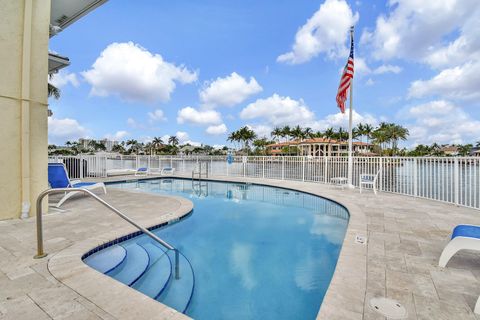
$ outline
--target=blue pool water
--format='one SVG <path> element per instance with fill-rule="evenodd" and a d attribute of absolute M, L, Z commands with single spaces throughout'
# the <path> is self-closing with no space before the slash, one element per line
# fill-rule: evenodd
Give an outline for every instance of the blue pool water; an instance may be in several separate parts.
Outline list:
<path fill-rule="evenodd" d="M 216 182 L 196 182 L 180 179 L 154 179 L 112 184 L 108 186 L 142 192 L 176 195 L 186 197 L 194 203 L 194 211 L 187 217 L 174 224 L 154 230 L 157 235 L 179 249 L 180 279 L 175 278 L 175 257 L 173 252 L 166 253 L 146 236 L 141 235 L 93 254 L 85 259 L 86 263 L 128 285 L 196 319 L 315 319 L 334 271 L 348 222 L 348 213 L 342 206 L 320 197 L 290 190 L 256 185 Z"/>

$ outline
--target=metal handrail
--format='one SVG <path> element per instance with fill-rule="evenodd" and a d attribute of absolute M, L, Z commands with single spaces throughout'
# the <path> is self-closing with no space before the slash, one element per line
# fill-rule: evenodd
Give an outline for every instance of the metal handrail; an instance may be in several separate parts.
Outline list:
<path fill-rule="evenodd" d="M 52 189 L 48 189 L 40 193 L 36 202 L 36 219 L 37 241 L 37 255 L 33 256 L 36 260 L 47 256 L 47 253 L 44 252 L 43 241 L 42 207 L 42 201 L 46 195 L 51 194 L 70 192 L 81 192 L 90 196 L 115 213 L 120 217 L 144 233 L 152 239 L 167 249 L 175 251 L 175 277 L 179 280 L 179 263 L 178 250 L 171 245 L 154 234 L 147 229 L 143 227 L 111 205 L 87 189 L 81 188 L 56 188 Z"/>

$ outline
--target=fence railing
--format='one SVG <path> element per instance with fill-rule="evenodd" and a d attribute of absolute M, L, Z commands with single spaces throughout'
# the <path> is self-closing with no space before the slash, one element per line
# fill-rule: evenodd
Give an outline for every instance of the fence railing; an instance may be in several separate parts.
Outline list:
<path fill-rule="evenodd" d="M 173 167 L 177 173 L 190 175 L 199 161 L 207 162 L 210 176 L 229 176 L 302 181 L 328 184 L 336 177 L 347 177 L 348 157 L 307 157 L 299 156 L 277 157 L 255 156 L 233 156 L 229 164 L 225 156 L 166 156 L 124 155 L 120 156 L 104 155 L 79 155 L 77 156 L 53 156 L 48 159 L 52 162 L 64 162 L 71 178 L 102 177 L 117 175 L 130 174 L 140 167 L 147 167 L 151 173 L 160 172 L 163 167 Z M 353 185 L 358 187 L 360 174 L 374 174 L 380 171 L 377 187 L 379 191 L 395 193 L 446 202 L 468 207 L 480 209 L 480 157 L 353 157 Z"/>

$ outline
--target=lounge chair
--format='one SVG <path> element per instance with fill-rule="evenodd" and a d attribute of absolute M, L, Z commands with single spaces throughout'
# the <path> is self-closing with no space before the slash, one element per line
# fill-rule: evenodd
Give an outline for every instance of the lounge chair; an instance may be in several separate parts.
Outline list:
<path fill-rule="evenodd" d="M 141 167 L 137 169 L 135 173 L 135 176 L 148 175 L 149 173 L 149 171 L 147 167 Z"/>
<path fill-rule="evenodd" d="M 80 180 L 70 180 L 65 166 L 63 163 L 48 163 L 48 178 L 49 184 L 51 188 L 83 188 L 91 190 L 102 188 L 105 194 L 107 193 L 104 183 L 87 182 L 83 182 Z M 56 207 L 60 207 L 65 201 L 79 192 L 73 192 L 67 192 L 63 198 L 56 204 Z"/>
<path fill-rule="evenodd" d="M 458 251 L 463 250 L 473 250 L 480 251 L 480 226 L 470 225 L 459 225 L 454 228 L 452 233 L 450 242 L 447 244 L 442 253 L 439 260 L 439 267 L 445 267 L 449 261 Z"/>
<path fill-rule="evenodd" d="M 359 185 L 360 189 L 360 193 L 362 193 L 362 189 L 367 186 L 371 186 L 374 192 L 374 194 L 377 194 L 377 189 L 376 187 L 378 178 L 380 174 L 380 170 L 375 174 L 360 174 L 360 180 Z"/>
<path fill-rule="evenodd" d="M 440 257 L 439 262 L 439 267 L 445 267 L 449 261 L 458 251 L 463 250 L 471 250 L 480 251 L 480 226 L 472 225 L 459 225 L 454 228 L 452 233 L 450 242 L 446 245 Z M 480 314 L 480 296 L 477 300 L 474 310 L 475 314 Z"/>
<path fill-rule="evenodd" d="M 171 167 L 164 167 L 161 171 L 160 175 L 173 175 L 175 170 L 175 168 Z"/>

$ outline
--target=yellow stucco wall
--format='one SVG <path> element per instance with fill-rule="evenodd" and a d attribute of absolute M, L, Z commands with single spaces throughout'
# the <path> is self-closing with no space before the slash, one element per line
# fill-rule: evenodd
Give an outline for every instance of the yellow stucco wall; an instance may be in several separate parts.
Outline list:
<path fill-rule="evenodd" d="M 47 148 L 48 144 L 47 131 L 47 88 L 49 27 L 50 15 L 50 0 L 0 0 L 0 11 L 2 15 L 0 22 L 0 143 L 0 149 L 2 153 L 0 157 L 0 219 L 19 218 L 21 213 L 22 201 L 29 201 L 31 205 L 30 215 L 35 209 L 35 200 L 39 192 L 47 188 Z"/>

